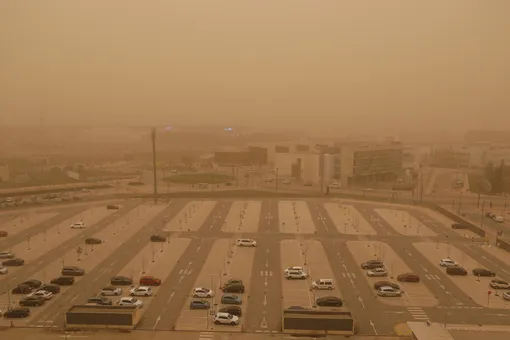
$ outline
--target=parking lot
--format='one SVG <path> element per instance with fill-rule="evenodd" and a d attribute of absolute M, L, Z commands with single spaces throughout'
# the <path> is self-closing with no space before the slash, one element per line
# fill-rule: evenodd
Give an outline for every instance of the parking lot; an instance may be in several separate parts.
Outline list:
<path fill-rule="evenodd" d="M 16 306 L 24 296 L 5 293 L 27 278 L 37 279 L 46 283 L 60 275 L 63 266 L 77 266 L 87 271 L 83 277 L 77 277 L 74 286 L 61 286 L 61 292 L 40 307 L 30 307 L 31 315 L 27 318 L 12 321 L 17 325 L 43 327 L 62 326 L 64 312 L 74 304 L 81 304 L 100 291 L 114 275 L 129 276 L 136 285 L 142 275 L 152 275 L 163 280 L 163 287 L 154 287 L 152 297 L 139 297 L 144 302 L 140 329 L 197 331 L 210 332 L 218 331 L 237 332 L 242 330 L 268 332 L 279 332 L 282 308 L 301 307 L 316 310 L 335 308 L 317 306 L 316 299 L 331 296 L 341 298 L 345 304 L 339 310 L 352 312 L 359 321 L 364 332 L 371 332 L 372 326 L 366 327 L 367 321 L 375 321 L 375 327 L 384 329 L 387 320 L 453 318 L 448 293 L 455 299 L 463 297 L 464 305 L 453 305 L 460 310 L 492 309 L 497 316 L 509 306 L 501 296 L 506 290 L 495 291 L 488 297 L 490 278 L 475 278 L 470 271 L 477 266 L 486 265 L 504 279 L 510 278 L 510 269 L 497 261 L 510 261 L 510 255 L 499 249 L 475 244 L 458 234 L 450 232 L 448 237 L 427 232 L 427 225 L 451 231 L 451 221 L 419 216 L 420 223 L 402 207 L 397 210 L 370 209 L 366 203 L 360 206 L 344 201 L 341 205 L 327 200 L 316 205 L 318 212 L 322 205 L 328 214 L 311 215 L 306 201 L 279 201 L 277 205 L 265 204 L 261 201 L 183 201 L 166 204 L 139 203 L 128 201 L 119 205 L 120 210 L 107 210 L 104 205 L 84 206 L 82 213 L 64 216 L 59 210 L 9 216 L 1 221 L 3 229 L 16 218 L 30 215 L 32 225 L 20 227 L 19 232 L 31 232 L 30 248 L 27 240 L 13 243 L 9 249 L 28 262 L 22 267 L 8 267 L 8 274 L 0 276 L 0 309 Z M 228 306 L 221 303 L 222 289 L 228 280 L 241 280 L 245 288 L 242 298 L 240 324 L 235 326 L 214 324 L 213 316 L 219 309 Z M 419 283 L 398 282 L 404 293 L 402 297 L 377 297 L 374 282 L 385 280 L 397 283 L 396 278 L 400 273 L 417 273 L 422 278 Z M 467 277 L 448 277 L 438 265 L 440 258 L 450 256 L 470 270 Z M 195 287 L 211 288 L 215 297 L 205 299 L 211 306 L 207 309 L 189 309 Z M 382 259 L 389 277 L 368 277 L 360 263 L 374 259 Z M 302 267 L 309 276 L 305 279 L 286 280 L 283 270 L 292 266 Z M 237 238 L 253 237 L 258 242 L 256 247 L 240 247 L 236 245 Z M 333 289 L 312 290 L 312 280 L 333 282 Z M 169 236 L 167 242 L 150 242 L 150 236 L 155 234 Z M 70 224 L 83 220 L 87 226 L 83 229 L 71 229 Z M 86 238 L 99 238 L 102 244 L 91 245 L 84 243 Z M 383 215 L 395 225 L 378 224 L 377 215 L 383 220 Z M 467 250 L 478 254 L 479 262 L 467 254 Z M 430 266 L 438 267 L 444 274 L 429 271 Z M 268 228 L 259 231 L 260 218 Z M 387 313 L 376 320 L 372 313 Z M 132 287 L 123 287 L 123 295 L 127 295 Z M 392 229 L 398 233 L 386 233 L 380 228 Z M 0 325 L 9 325 L 10 319 L 2 319 Z M 402 227 L 411 218 L 410 227 Z M 49 218 L 56 223 L 44 224 Z M 455 246 L 461 243 L 465 252 Z M 432 310 L 437 307 L 439 311 L 436 316 Z M 352 223 L 345 227 L 345 218 Z M 470 297 L 473 304 L 465 303 Z M 392 219 L 384 214 L 392 213 Z"/>
<path fill-rule="evenodd" d="M 408 212 L 403 210 L 387 209 L 375 209 L 376 213 L 380 215 L 395 231 L 402 235 L 409 236 L 423 236 L 425 237 L 436 236 L 438 235 Z"/>

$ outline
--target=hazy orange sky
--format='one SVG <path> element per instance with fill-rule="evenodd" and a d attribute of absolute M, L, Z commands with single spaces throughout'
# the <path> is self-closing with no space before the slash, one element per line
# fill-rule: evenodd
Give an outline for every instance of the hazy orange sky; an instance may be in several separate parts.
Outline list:
<path fill-rule="evenodd" d="M 155 124 L 206 123 L 306 128 L 328 131 L 422 130 L 444 128 L 508 128 L 510 121 L 510 0 L 346 1 L 339 0 L 303 1 L 298 0 L 208 1 L 48 0 L 40 1 L 0 0 L 0 124 L 32 123 Z"/>

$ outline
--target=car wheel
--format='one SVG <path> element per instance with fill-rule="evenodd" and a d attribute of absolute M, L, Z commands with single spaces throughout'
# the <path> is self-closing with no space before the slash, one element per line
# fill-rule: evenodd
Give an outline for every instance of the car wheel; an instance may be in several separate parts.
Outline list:
<path fill-rule="evenodd" d="M 217 325 L 221 323 L 218 321 L 213 322 Z"/>
<path fill-rule="evenodd" d="M 231 322 L 231 325 L 234 326 L 237 324 L 235 322 Z"/>
<path fill-rule="evenodd" d="M 150 294 L 145 294 L 146 297 L 150 296 L 148 295 Z"/>

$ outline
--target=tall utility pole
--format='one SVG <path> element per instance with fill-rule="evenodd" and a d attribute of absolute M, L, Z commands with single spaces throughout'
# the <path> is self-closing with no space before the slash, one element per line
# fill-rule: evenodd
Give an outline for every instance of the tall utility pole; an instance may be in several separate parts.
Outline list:
<path fill-rule="evenodd" d="M 154 203 L 157 204 L 157 182 L 156 163 L 156 129 L 152 128 L 151 134 L 152 142 L 153 163 L 153 171 L 154 189 Z"/>
<path fill-rule="evenodd" d="M 478 209 L 480 204 L 481 188 L 481 181 L 478 186 L 478 192 L 477 203 L 477 207 Z"/>
<path fill-rule="evenodd" d="M 424 173 L 420 172 L 420 203 L 423 203 L 423 193 L 424 187 L 423 174 Z"/>

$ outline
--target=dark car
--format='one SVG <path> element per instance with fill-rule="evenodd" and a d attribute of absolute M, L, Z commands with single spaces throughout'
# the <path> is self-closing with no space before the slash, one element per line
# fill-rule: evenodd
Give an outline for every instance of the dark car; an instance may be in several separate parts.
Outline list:
<path fill-rule="evenodd" d="M 496 273 L 484 268 L 476 268 L 472 270 L 473 275 L 483 277 L 495 277 L 496 275 Z"/>
<path fill-rule="evenodd" d="M 28 285 L 18 285 L 18 286 L 13 288 L 11 292 L 13 294 L 27 294 L 31 293 L 33 289 Z"/>
<path fill-rule="evenodd" d="M 228 293 L 239 293 L 241 294 L 245 292 L 245 289 L 244 284 L 234 283 L 230 283 L 232 284 L 225 285 L 222 290 L 223 292 Z"/>
<path fill-rule="evenodd" d="M 401 290 L 400 286 L 398 284 L 388 281 L 378 281 L 374 283 L 374 289 L 379 290 L 379 288 L 384 287 L 382 286 L 387 286 L 391 287 L 395 289 Z"/>
<path fill-rule="evenodd" d="M 98 297 L 93 297 L 89 298 L 87 303 L 91 304 L 104 305 L 106 306 L 111 305 L 113 304 L 112 300 L 103 296 L 96 296 Z"/>
<path fill-rule="evenodd" d="M 127 286 L 132 285 L 133 281 L 132 278 L 124 276 L 113 276 L 110 281 L 111 285 L 122 286 Z"/>
<path fill-rule="evenodd" d="M 82 276 L 85 274 L 85 270 L 81 268 L 74 266 L 64 266 L 61 272 L 62 275 L 67 276 Z"/>
<path fill-rule="evenodd" d="M 153 276 L 142 276 L 139 281 L 140 285 L 145 286 L 157 286 L 161 285 L 162 280 Z"/>
<path fill-rule="evenodd" d="M 30 309 L 25 307 L 21 307 L 17 308 L 12 308 L 7 310 L 3 315 L 6 318 L 24 318 L 29 316 L 30 314 Z"/>
<path fill-rule="evenodd" d="M 382 268 L 384 267 L 384 263 L 382 261 L 378 260 L 370 260 L 361 264 L 361 268 L 364 269 L 369 269 Z"/>
<path fill-rule="evenodd" d="M 33 289 L 39 289 L 42 284 L 42 282 L 38 280 L 34 279 L 30 279 L 21 283 L 21 285 L 27 285 L 31 287 Z"/>
<path fill-rule="evenodd" d="M 55 284 L 44 284 L 37 290 L 44 290 L 50 292 L 54 294 L 56 294 L 60 292 L 60 286 Z"/>
<path fill-rule="evenodd" d="M 102 240 L 98 238 L 88 238 L 86 239 L 85 240 L 85 244 L 90 245 L 94 245 L 101 244 L 102 242 Z"/>
<path fill-rule="evenodd" d="M 190 309 L 209 309 L 210 307 L 210 305 L 208 301 L 206 300 L 192 300 L 190 304 Z"/>
<path fill-rule="evenodd" d="M 455 275 L 466 276 L 468 273 L 466 269 L 462 267 L 458 266 L 453 266 L 451 267 L 447 267 L 446 269 L 446 273 L 449 275 Z"/>
<path fill-rule="evenodd" d="M 333 296 L 327 296 L 323 297 L 317 298 L 316 303 L 318 306 L 324 306 L 339 307 L 343 306 L 343 302 L 340 298 Z"/>
<path fill-rule="evenodd" d="M 414 273 L 404 273 L 397 276 L 397 281 L 402 282 L 419 282 L 420 280 L 420 276 Z"/>
<path fill-rule="evenodd" d="M 224 304 L 231 304 L 238 305 L 242 304 L 242 300 L 240 296 L 232 294 L 224 294 L 221 299 L 221 303 Z"/>
<path fill-rule="evenodd" d="M 44 298 L 40 297 L 30 296 L 31 297 L 26 297 L 20 300 L 19 303 L 20 306 L 41 306 L 43 305 L 45 301 Z"/>
<path fill-rule="evenodd" d="M 3 230 L 0 230 L 0 237 L 6 237 L 8 236 L 8 232 Z"/>
<path fill-rule="evenodd" d="M 52 279 L 50 282 L 52 284 L 56 284 L 60 286 L 69 286 L 74 284 L 75 280 L 76 279 L 72 276 L 60 276 L 60 277 Z"/>
<path fill-rule="evenodd" d="M 118 210 L 119 208 L 119 206 L 117 205 L 107 205 L 107 210 Z"/>
<path fill-rule="evenodd" d="M 235 284 L 239 284 L 244 285 L 242 280 L 238 279 L 230 279 L 226 281 L 224 285 L 226 286 L 228 285 Z"/>
<path fill-rule="evenodd" d="M 20 266 L 24 265 L 24 260 L 19 258 L 14 258 L 12 259 L 6 260 L 2 262 L 2 265 L 5 266 Z"/>
<path fill-rule="evenodd" d="M 167 238 L 163 236 L 159 235 L 153 235 L 150 237 L 150 241 L 153 242 L 166 242 L 167 240 Z"/>
<path fill-rule="evenodd" d="M 242 311 L 241 307 L 233 305 L 231 306 L 227 306 L 220 309 L 217 311 L 220 312 L 227 313 L 240 317 L 242 316 Z"/>
<path fill-rule="evenodd" d="M 469 229 L 469 226 L 466 224 L 459 223 L 455 223 L 451 225 L 451 228 L 454 229 Z"/>

